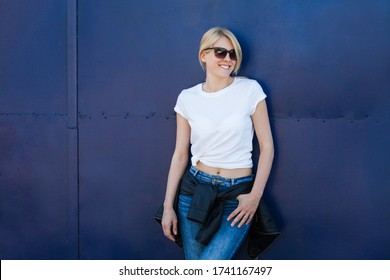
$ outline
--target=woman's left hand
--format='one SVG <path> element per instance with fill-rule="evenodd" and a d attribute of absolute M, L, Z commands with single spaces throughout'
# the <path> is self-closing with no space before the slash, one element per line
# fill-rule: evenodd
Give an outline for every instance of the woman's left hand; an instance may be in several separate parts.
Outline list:
<path fill-rule="evenodd" d="M 238 196 L 237 199 L 239 203 L 236 209 L 231 213 L 227 219 L 227 221 L 233 220 L 231 224 L 232 227 L 236 225 L 239 222 L 238 227 L 240 227 L 245 224 L 249 224 L 253 218 L 258 206 L 260 199 L 251 193 L 247 193 L 249 194 L 243 194 Z"/>

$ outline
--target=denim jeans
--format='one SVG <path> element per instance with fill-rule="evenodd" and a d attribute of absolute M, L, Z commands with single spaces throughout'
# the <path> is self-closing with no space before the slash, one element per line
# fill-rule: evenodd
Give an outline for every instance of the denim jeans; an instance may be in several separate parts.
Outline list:
<path fill-rule="evenodd" d="M 232 220 L 227 222 L 227 217 L 235 210 L 238 205 L 238 199 L 224 201 L 224 207 L 223 218 L 221 226 L 212 239 L 206 246 L 196 241 L 195 238 L 202 225 L 202 224 L 187 219 L 188 211 L 192 200 L 192 196 L 186 195 L 180 195 L 178 205 L 178 215 L 180 230 L 182 235 L 184 251 L 186 259 L 195 260 L 203 259 L 216 260 L 223 260 L 232 259 L 235 254 L 245 239 L 251 225 L 244 225 L 238 228 L 238 223 L 233 227 L 231 227 Z M 233 179 L 207 174 L 191 166 L 190 172 L 199 183 L 214 185 L 222 191 L 240 183 L 251 181 L 253 180 L 253 175 Z"/>

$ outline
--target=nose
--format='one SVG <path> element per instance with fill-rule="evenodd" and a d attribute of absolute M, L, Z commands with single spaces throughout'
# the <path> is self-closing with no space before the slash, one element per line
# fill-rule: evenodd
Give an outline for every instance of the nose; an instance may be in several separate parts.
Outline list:
<path fill-rule="evenodd" d="M 224 59 L 224 60 L 231 61 L 230 55 L 228 51 Z"/>

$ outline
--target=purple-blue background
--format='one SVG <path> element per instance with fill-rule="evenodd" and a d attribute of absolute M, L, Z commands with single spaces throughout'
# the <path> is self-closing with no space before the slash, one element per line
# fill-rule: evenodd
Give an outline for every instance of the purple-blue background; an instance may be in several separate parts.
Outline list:
<path fill-rule="evenodd" d="M 275 143 L 276 157 L 265 195 L 282 232 L 280 239 L 261 256 L 265 259 L 390 259 L 390 155 L 389 151 L 390 135 L 390 2 L 377 0 L 251 1 L 216 0 L 212 1 L 104 0 L 2 0 L 0 4 L 0 259 L 183 259 L 182 251 L 166 239 L 152 216 L 163 200 L 167 175 L 175 139 L 175 118 L 173 107 L 180 91 L 203 80 L 204 76 L 197 59 L 199 41 L 205 30 L 217 25 L 227 26 L 236 34 L 243 47 L 244 59 L 241 75 L 257 79 L 265 89 Z M 248 258 L 244 247 L 236 258 Z"/>

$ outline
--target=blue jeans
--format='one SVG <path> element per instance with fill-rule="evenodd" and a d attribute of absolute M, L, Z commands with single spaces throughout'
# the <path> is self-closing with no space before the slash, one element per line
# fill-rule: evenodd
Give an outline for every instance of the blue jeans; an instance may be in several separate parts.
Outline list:
<path fill-rule="evenodd" d="M 178 219 L 183 242 L 184 251 L 186 259 L 195 260 L 203 259 L 218 260 L 232 259 L 235 254 L 245 239 L 251 225 L 244 225 L 238 228 L 237 224 L 233 227 L 230 225 L 232 221 L 227 221 L 227 217 L 238 207 L 238 199 L 224 201 L 224 209 L 223 218 L 221 226 L 212 239 L 206 246 L 196 241 L 195 238 L 202 225 L 202 224 L 187 219 L 188 211 L 192 200 L 192 196 L 186 195 L 180 195 L 178 205 Z M 222 191 L 227 189 L 235 185 L 253 180 L 253 175 L 232 179 L 226 178 L 205 173 L 191 166 L 190 172 L 199 183 L 208 184 L 216 186 Z"/>

